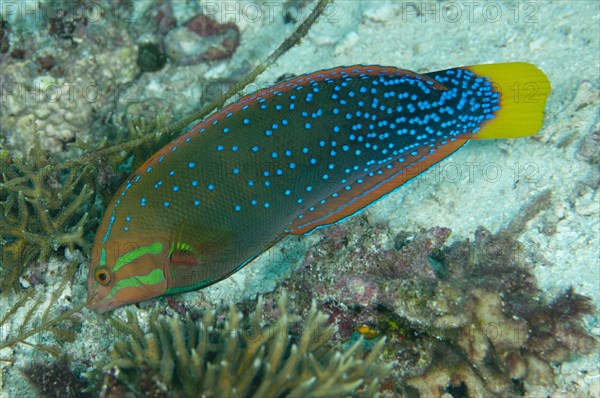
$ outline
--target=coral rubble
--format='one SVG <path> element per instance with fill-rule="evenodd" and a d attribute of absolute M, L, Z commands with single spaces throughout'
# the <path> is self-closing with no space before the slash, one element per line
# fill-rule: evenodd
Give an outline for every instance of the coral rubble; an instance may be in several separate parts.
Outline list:
<path fill-rule="evenodd" d="M 27 126 L 34 119 L 44 137 L 42 147 L 56 157 L 66 158 L 78 153 L 75 147 L 67 145 L 77 141 L 96 142 L 105 136 L 113 137 L 119 126 L 107 123 L 106 115 L 116 112 L 128 101 L 132 99 L 133 82 L 139 71 L 136 61 L 137 50 L 132 38 L 124 28 L 127 24 L 119 14 L 122 10 L 103 0 L 98 2 L 82 1 L 72 2 L 40 2 L 28 13 L 11 21 L 9 37 L 0 28 L 0 48 L 3 36 L 10 40 L 10 53 L 3 55 L 0 49 L 2 100 L 0 104 L 0 133 L 6 136 L 7 142 L 13 153 L 26 154 L 33 139 L 33 133 Z M 102 23 L 98 23 L 99 16 L 90 10 L 99 11 L 103 10 Z M 16 11 L 17 3 L 13 3 L 13 8 L 6 8 L 1 11 Z"/>

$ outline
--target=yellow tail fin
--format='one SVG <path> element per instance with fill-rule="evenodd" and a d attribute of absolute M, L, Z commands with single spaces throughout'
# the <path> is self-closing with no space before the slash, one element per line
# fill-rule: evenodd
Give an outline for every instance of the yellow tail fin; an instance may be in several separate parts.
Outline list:
<path fill-rule="evenodd" d="M 460 69 L 469 70 L 481 77 L 488 77 L 501 95 L 500 110 L 496 112 L 496 117 L 486 122 L 482 127 L 472 138 L 481 139 L 515 138 L 534 135 L 541 129 L 546 101 L 551 89 L 550 83 L 546 75 L 534 65 L 527 63 L 520 62 L 516 63 L 506 63 L 468 66 Z"/>

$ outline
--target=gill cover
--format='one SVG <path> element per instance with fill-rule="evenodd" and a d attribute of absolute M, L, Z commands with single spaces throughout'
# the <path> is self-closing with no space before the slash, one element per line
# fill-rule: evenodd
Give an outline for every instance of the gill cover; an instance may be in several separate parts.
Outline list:
<path fill-rule="evenodd" d="M 101 313 L 105 312 L 124 305 L 149 299 L 164 294 L 167 288 L 165 273 L 165 262 L 168 256 L 168 250 L 162 242 L 156 241 L 143 245 L 124 244 L 119 241 L 111 241 L 101 247 L 98 253 L 94 253 L 88 276 L 88 302 L 87 307 Z"/>

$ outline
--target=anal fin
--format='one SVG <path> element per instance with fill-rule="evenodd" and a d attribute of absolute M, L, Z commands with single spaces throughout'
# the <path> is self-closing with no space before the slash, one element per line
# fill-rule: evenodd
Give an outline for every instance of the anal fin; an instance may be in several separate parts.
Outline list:
<path fill-rule="evenodd" d="M 312 212 L 303 214 L 302 218 L 296 219 L 286 228 L 290 234 L 297 235 L 309 233 L 316 228 L 321 227 L 335 223 L 355 213 L 389 193 L 423 172 L 457 150 L 469 140 L 463 139 L 455 139 L 447 141 L 439 141 L 417 150 L 415 155 L 405 154 L 402 162 L 395 159 L 373 170 L 374 174 L 372 177 L 364 177 L 362 183 L 355 182 L 349 186 L 352 189 L 339 191 L 337 197 L 329 197 L 325 204 L 316 204 Z M 391 164 L 391 168 L 385 167 Z"/>

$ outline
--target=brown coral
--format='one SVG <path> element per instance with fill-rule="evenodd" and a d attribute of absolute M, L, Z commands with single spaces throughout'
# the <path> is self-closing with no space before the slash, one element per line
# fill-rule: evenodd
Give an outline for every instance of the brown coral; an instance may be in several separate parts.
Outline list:
<path fill-rule="evenodd" d="M 214 311 L 206 311 L 200 323 L 192 321 L 189 315 L 182 321 L 179 317 L 159 318 L 156 311 L 151 317 L 149 333 L 143 333 L 133 313 L 129 313 L 132 341 L 116 343 L 111 351 L 112 361 L 104 366 L 102 375 L 96 372 L 88 376 L 101 381 L 100 396 L 106 397 L 129 392 L 146 397 L 178 397 L 207 396 L 264 397 L 297 396 L 334 397 L 342 395 L 373 396 L 377 393 L 379 383 L 391 369 L 376 362 L 384 346 L 384 339 L 380 340 L 365 357 L 362 352 L 362 340 L 357 342 L 344 351 L 341 347 L 326 348 L 326 344 L 335 330 L 326 324 L 327 316 L 317 310 L 314 301 L 299 334 L 292 332 L 300 318 L 288 313 L 285 293 L 278 302 L 279 319 L 270 323 L 263 322 L 264 302 L 260 299 L 253 314 L 245 318 L 232 306 L 224 322 L 219 322 Z"/>
<path fill-rule="evenodd" d="M 51 253 L 61 248 L 68 247 L 72 252 L 76 246 L 87 250 L 90 245 L 84 233 L 89 230 L 88 218 L 89 202 L 92 197 L 93 192 L 89 184 L 89 166 L 62 174 L 48 166 L 49 162 L 46 152 L 41 149 L 37 134 L 33 148 L 27 158 L 0 158 L 0 205 L 3 216 L 0 220 L 0 251 L 2 264 L 0 290 L 4 292 L 10 285 L 14 287 L 23 269 L 35 260 L 47 260 Z"/>

